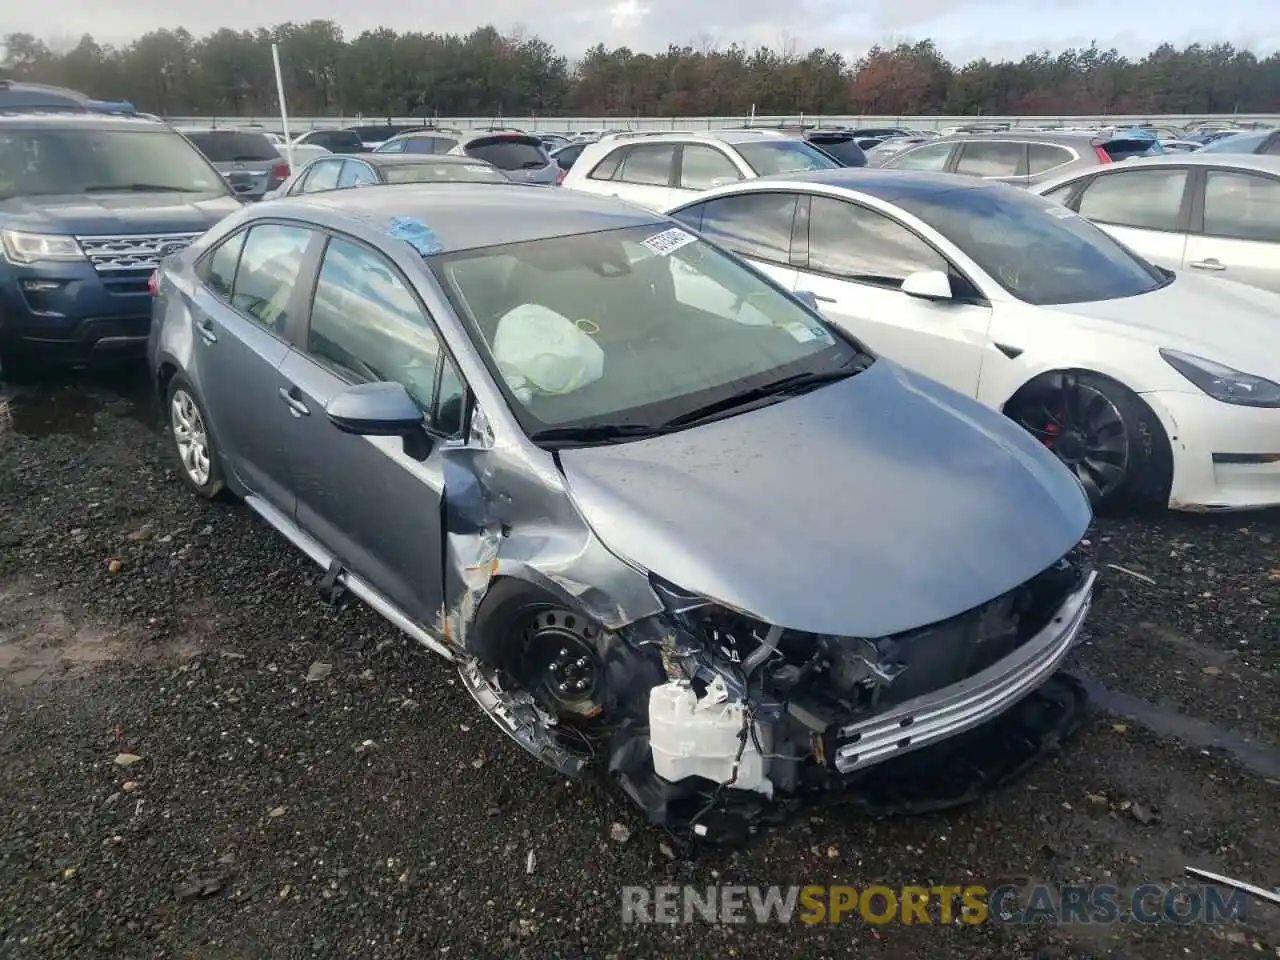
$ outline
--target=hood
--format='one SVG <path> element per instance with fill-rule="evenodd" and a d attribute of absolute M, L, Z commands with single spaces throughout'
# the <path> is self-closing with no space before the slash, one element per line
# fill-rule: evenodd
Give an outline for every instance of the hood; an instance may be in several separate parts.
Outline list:
<path fill-rule="evenodd" d="M 1126 328 L 1129 333 L 1160 347 L 1177 349 L 1241 369 L 1252 374 L 1274 378 L 1280 375 L 1280 294 L 1234 281 L 1178 273 L 1174 281 L 1162 288 L 1139 296 L 1048 307 L 1044 308 L 1074 315 L 1086 321 L 1103 321 Z"/>
<path fill-rule="evenodd" d="M 234 197 L 204 193 L 127 193 L 17 197 L 0 202 L 0 224 L 9 228 L 35 232 L 87 236 L 203 232 L 228 215 L 241 209 L 242 203 Z"/>
<path fill-rule="evenodd" d="M 998 412 L 882 359 L 861 374 L 792 399 L 669 435 L 629 443 L 563 450 L 557 454 L 571 494 L 588 523 L 612 552 L 682 588 L 726 604 L 769 623 L 812 633 L 879 637 L 937 622 L 999 596 L 1052 565 L 1081 540 L 1092 515 L 1079 482 L 1046 450 Z"/>

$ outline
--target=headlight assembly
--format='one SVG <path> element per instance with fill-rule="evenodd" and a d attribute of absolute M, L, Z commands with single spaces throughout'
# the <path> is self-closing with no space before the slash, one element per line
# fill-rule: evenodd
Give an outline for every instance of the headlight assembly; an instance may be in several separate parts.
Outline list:
<path fill-rule="evenodd" d="M 1271 408 L 1280 407 L 1280 384 L 1258 376 L 1242 372 L 1207 359 L 1162 347 L 1159 352 L 1163 359 L 1182 375 L 1206 394 L 1218 401 L 1232 405 Z"/>
<path fill-rule="evenodd" d="M 75 238 L 71 236 L 31 233 L 13 230 L 2 230 L 0 234 L 0 238 L 6 258 L 12 262 L 25 264 L 41 261 L 71 261 L 84 259 L 84 254 Z"/>

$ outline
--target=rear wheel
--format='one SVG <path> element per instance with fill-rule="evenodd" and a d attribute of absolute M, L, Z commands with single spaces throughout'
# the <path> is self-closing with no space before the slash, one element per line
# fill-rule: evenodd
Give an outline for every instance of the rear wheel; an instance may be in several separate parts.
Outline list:
<path fill-rule="evenodd" d="M 173 448 L 184 482 L 199 495 L 207 499 L 217 499 L 225 492 L 225 484 L 221 461 L 208 425 L 207 418 L 193 388 L 181 374 L 172 377 L 166 392 L 166 412 Z"/>
<path fill-rule="evenodd" d="M 1079 478 L 1095 508 L 1102 509 L 1124 504 L 1150 506 L 1167 499 L 1172 463 L 1168 440 L 1158 419 L 1141 398 L 1115 380 L 1088 372 L 1062 372 L 1042 376 L 1023 387 L 1006 406 L 1006 413 L 1053 452 Z"/>

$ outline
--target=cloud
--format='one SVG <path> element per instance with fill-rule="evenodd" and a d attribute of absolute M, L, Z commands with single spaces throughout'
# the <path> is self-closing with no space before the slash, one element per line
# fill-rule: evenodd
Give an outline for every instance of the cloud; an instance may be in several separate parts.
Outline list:
<path fill-rule="evenodd" d="M 945 55 L 960 61 L 976 56 L 1021 56 L 1031 51 L 1098 42 L 1130 54 L 1143 54 L 1162 39 L 1183 43 L 1251 40 L 1255 53 L 1270 54 L 1280 42 L 1280 27 L 1262 31 L 1252 0 L 1217 0 L 1212 4 L 1171 4 L 1164 0 L 1046 0 L 1034 4 L 1013 0 L 870 0 L 862 5 L 830 0 L 610 0 L 604 2 L 521 0 L 473 0 L 467 3 L 430 2 L 415 6 L 396 0 L 281 0 L 265 5 L 258 0 L 133 0 L 104 14 L 103 0 L 60 0 L 55 4 L 10 4 L 3 28 L 59 39 L 91 32 L 99 41 L 122 45 L 148 30 L 181 25 L 197 36 L 225 27 L 248 30 L 290 20 L 335 19 L 349 36 L 385 25 L 403 31 L 465 33 L 487 23 L 508 31 L 520 26 L 550 42 L 572 59 L 595 43 L 659 52 L 671 44 L 694 44 L 705 38 L 716 44 L 791 46 L 800 51 L 817 45 L 855 55 L 888 40 L 933 38 Z"/>

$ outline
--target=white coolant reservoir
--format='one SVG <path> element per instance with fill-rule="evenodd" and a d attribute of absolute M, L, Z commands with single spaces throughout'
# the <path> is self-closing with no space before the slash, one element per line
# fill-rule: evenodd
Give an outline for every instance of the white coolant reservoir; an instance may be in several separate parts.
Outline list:
<path fill-rule="evenodd" d="M 730 700 L 722 682 L 718 680 L 709 687 L 705 696 L 699 700 L 687 681 L 672 681 L 651 689 L 649 706 L 650 744 L 655 771 L 664 780 L 675 782 L 690 776 L 700 776 L 719 783 L 727 783 L 733 775 L 734 763 L 741 745 L 740 737 L 744 727 L 744 707 L 742 701 Z M 772 794 L 772 783 L 766 776 L 766 763 L 749 732 L 732 788 Z M 764 729 L 756 725 L 756 738 L 767 753 L 768 747 Z"/>

